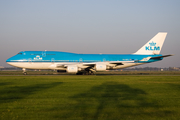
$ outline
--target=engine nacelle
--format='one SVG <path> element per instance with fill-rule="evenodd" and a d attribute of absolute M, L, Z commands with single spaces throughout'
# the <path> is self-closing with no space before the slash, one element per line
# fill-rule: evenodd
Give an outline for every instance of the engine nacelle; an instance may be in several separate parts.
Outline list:
<path fill-rule="evenodd" d="M 107 70 L 107 65 L 101 64 L 96 64 L 95 69 L 97 71 L 103 71 Z"/>
<path fill-rule="evenodd" d="M 69 73 L 77 73 L 78 72 L 78 68 L 79 67 L 75 66 L 69 65 L 71 66 L 67 66 L 67 70 L 65 70 Z"/>

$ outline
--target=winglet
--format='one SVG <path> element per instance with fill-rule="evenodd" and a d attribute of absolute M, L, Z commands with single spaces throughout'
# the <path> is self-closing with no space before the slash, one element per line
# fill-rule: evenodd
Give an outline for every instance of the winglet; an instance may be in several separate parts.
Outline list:
<path fill-rule="evenodd" d="M 162 46 L 166 37 L 167 33 L 168 32 L 160 32 L 157 34 L 148 42 L 135 53 L 133 54 L 160 54 L 160 52 L 162 48 Z"/>

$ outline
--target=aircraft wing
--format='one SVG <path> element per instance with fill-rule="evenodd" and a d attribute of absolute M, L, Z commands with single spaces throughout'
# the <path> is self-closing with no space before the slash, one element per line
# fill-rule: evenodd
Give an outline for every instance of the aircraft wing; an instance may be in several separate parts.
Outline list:
<path fill-rule="evenodd" d="M 115 61 L 111 62 L 105 62 L 91 63 L 83 63 L 84 66 L 94 67 L 96 64 L 100 64 L 113 65 L 123 65 L 123 62 L 119 61 Z"/>
<path fill-rule="evenodd" d="M 84 67 L 85 66 L 93 67 L 97 64 L 95 63 L 82 63 Z"/>
<path fill-rule="evenodd" d="M 90 68 L 94 67 L 98 64 L 102 64 L 110 66 L 112 66 L 125 65 L 123 64 L 128 62 L 129 63 L 134 63 L 134 61 L 128 61 L 124 62 L 120 61 L 112 61 L 110 62 L 100 62 L 86 63 L 82 63 L 78 64 L 80 63 L 76 64 L 57 64 L 56 68 L 57 67 L 62 67 L 66 68 L 71 65 L 77 65 L 78 67 L 85 68 Z"/>

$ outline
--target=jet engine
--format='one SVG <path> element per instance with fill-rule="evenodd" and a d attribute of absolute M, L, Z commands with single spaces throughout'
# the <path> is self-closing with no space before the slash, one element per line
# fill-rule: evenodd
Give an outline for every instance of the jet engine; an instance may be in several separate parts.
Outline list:
<path fill-rule="evenodd" d="M 107 69 L 107 65 L 101 64 L 96 64 L 95 69 L 97 71 L 105 71 Z"/>
<path fill-rule="evenodd" d="M 79 67 L 75 66 L 69 65 L 71 66 L 67 66 L 67 70 L 65 70 L 69 73 L 77 73 L 78 72 L 78 68 Z"/>

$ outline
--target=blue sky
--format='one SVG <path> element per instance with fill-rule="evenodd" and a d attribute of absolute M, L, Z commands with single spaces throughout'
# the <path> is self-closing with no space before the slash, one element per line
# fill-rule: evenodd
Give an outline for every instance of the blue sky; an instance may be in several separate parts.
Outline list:
<path fill-rule="evenodd" d="M 161 54 L 175 54 L 175 56 L 167 58 L 160 62 L 148 64 L 144 66 L 155 67 L 180 67 L 179 63 L 180 59 L 179 51 L 180 39 L 180 6 L 180 0 L 112 0 L 52 0 L 54 1 L 46 0 L 0 0 L 0 66 L 8 66 L 5 60 L 21 51 L 32 50 L 48 50 L 81 53 L 134 53 L 155 35 L 159 32 L 168 32 Z"/>

